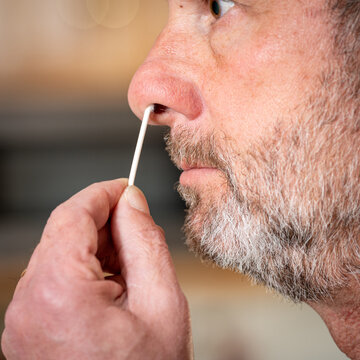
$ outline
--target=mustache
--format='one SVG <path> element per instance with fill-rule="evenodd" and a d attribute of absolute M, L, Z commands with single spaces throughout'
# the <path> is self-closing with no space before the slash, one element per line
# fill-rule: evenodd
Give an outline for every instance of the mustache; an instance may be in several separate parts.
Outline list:
<path fill-rule="evenodd" d="M 208 134 L 200 134 L 200 130 L 194 131 L 190 129 L 181 127 L 180 126 L 172 130 L 170 130 L 165 134 L 164 139 L 166 146 L 166 150 L 174 164 L 181 170 L 181 166 L 185 164 L 190 165 L 200 165 L 204 167 L 210 167 L 218 169 L 222 171 L 229 180 L 231 176 L 229 157 L 227 152 L 220 143 L 219 136 L 214 133 Z"/>

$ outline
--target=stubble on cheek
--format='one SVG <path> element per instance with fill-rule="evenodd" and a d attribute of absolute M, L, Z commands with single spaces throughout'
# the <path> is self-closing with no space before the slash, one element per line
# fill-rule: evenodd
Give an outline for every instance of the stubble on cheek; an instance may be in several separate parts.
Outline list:
<path fill-rule="evenodd" d="M 179 186 L 179 191 L 189 207 L 184 228 L 189 248 L 201 257 L 224 267 L 248 274 L 259 283 L 265 284 L 295 301 L 318 300 L 330 296 L 337 289 L 345 285 L 347 273 L 357 266 L 356 254 L 359 244 L 354 247 L 353 240 L 358 232 L 356 224 L 356 206 L 360 192 L 355 173 L 359 169 L 353 143 L 349 144 L 343 134 L 351 131 L 339 118 L 335 123 L 326 123 L 332 113 L 323 112 L 332 103 L 319 92 L 306 105 L 296 122 L 283 121 L 289 126 L 274 126 L 272 133 L 241 152 L 222 142 L 223 137 L 214 134 L 206 137 L 196 136 L 185 129 L 168 142 L 168 150 L 175 163 L 185 159 L 206 161 L 222 169 L 225 181 L 217 188 L 211 185 L 201 188 Z M 347 187 L 342 189 L 345 179 Z"/>
<path fill-rule="evenodd" d="M 204 219 L 208 218 L 210 210 L 220 208 L 225 198 L 232 196 L 229 190 L 235 186 L 234 178 L 234 174 L 230 164 L 233 150 L 230 145 L 233 141 L 223 133 L 218 133 L 204 134 L 199 131 L 194 132 L 186 128 L 179 127 L 165 136 L 166 148 L 172 160 L 177 167 L 181 169 L 181 164 L 200 164 L 218 169 L 219 171 L 212 181 L 190 186 L 185 186 L 178 184 L 177 188 L 180 195 L 187 205 L 187 224 L 191 218 L 191 229 L 185 225 L 184 231 L 188 234 L 191 232 L 191 237 L 195 238 L 200 238 L 203 230 Z"/>

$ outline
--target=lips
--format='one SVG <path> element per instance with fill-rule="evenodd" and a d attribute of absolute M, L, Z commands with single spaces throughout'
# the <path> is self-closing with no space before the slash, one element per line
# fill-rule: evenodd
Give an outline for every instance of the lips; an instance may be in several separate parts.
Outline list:
<path fill-rule="evenodd" d="M 215 170 L 216 168 L 210 166 L 199 164 L 192 164 L 183 163 L 180 167 L 183 171 L 196 170 L 207 169 L 211 169 Z"/>
<path fill-rule="evenodd" d="M 215 180 L 214 176 L 218 177 L 221 174 L 217 168 L 211 167 L 204 165 L 194 164 L 188 165 L 190 164 L 184 164 L 180 167 L 184 170 L 183 171 L 180 176 L 180 184 L 184 186 L 192 186 L 202 184 L 211 183 Z"/>

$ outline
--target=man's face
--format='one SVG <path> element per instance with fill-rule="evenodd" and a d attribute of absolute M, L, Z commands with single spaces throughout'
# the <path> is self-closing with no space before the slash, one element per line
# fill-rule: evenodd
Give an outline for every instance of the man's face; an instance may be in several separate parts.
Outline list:
<path fill-rule="evenodd" d="M 246 273 L 295 300 L 314 300 L 328 296 L 335 288 L 342 286 L 346 272 L 352 265 L 339 258 L 338 253 L 345 244 L 340 242 L 346 227 L 341 218 L 353 210 L 345 206 L 354 202 L 342 193 L 344 179 L 355 180 L 356 165 L 350 165 L 354 141 L 343 134 L 351 133 L 351 126 L 338 115 L 347 112 L 338 95 L 347 90 L 339 76 L 340 62 L 335 58 L 330 14 L 325 0 L 304 1 L 296 0 L 249 0 L 239 1 L 169 0 L 169 22 L 145 62 L 135 75 L 129 91 L 129 103 L 139 118 L 150 103 L 160 104 L 166 109 L 154 117 L 154 122 L 170 126 L 171 130 L 167 140 L 169 152 L 176 165 L 184 170 L 181 176 L 179 190 L 190 207 L 185 227 L 188 245 L 206 259 Z M 328 226 L 333 220 L 338 221 L 337 233 Z"/>

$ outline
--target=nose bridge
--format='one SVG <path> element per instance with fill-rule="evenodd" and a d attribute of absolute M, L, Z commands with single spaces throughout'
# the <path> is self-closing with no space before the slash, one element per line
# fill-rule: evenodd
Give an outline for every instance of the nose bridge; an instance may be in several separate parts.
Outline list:
<path fill-rule="evenodd" d="M 199 89 L 196 84 L 196 77 L 193 71 L 193 61 L 191 41 L 189 41 L 189 34 L 186 34 L 183 26 L 177 26 L 173 24 L 168 24 L 158 38 L 145 61 L 138 70 L 134 76 L 130 85 L 128 95 L 129 105 L 133 111 L 140 119 L 146 107 L 150 104 L 160 104 L 175 112 L 185 116 L 188 120 L 192 120 L 198 117 L 202 111 L 203 107 Z"/>
<path fill-rule="evenodd" d="M 193 49 L 194 31 L 191 30 L 192 26 L 190 21 L 181 21 L 181 18 L 174 18 L 172 17 L 158 37 L 147 58 L 157 57 L 155 58 L 164 57 L 175 58 L 179 59 L 183 58 L 184 59 L 188 58 Z"/>

